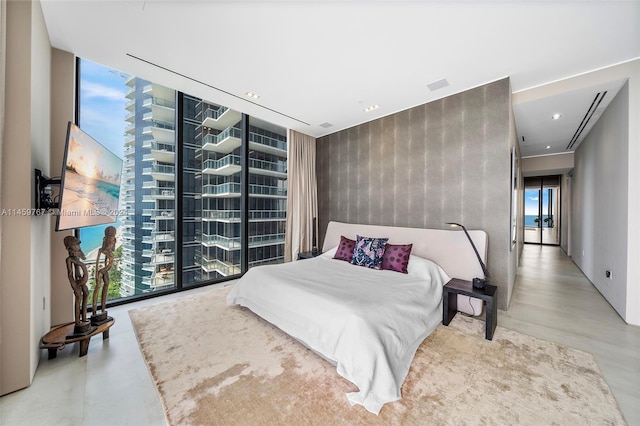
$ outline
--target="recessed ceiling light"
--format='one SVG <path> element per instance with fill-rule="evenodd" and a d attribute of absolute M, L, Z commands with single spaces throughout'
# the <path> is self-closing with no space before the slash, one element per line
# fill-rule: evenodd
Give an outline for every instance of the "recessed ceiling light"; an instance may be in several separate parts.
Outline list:
<path fill-rule="evenodd" d="M 555 120 L 557 120 L 561 118 L 563 116 L 559 113 L 556 113 L 552 115 L 552 119 Z"/>
<path fill-rule="evenodd" d="M 260 96 L 252 92 L 246 92 L 246 95 L 251 98 L 256 99 L 260 98 Z"/>
<path fill-rule="evenodd" d="M 548 145 L 544 148 L 546 149 L 550 149 L 551 147 L 552 146 Z"/>
<path fill-rule="evenodd" d="M 373 105 L 363 109 L 363 111 L 368 112 L 370 112 L 371 111 L 379 108 L 379 105 L 375 104 L 376 105 Z"/>

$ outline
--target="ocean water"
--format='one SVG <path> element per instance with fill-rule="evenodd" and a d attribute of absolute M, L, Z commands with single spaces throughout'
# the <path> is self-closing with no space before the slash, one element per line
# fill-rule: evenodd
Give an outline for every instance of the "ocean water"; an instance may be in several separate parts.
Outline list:
<path fill-rule="evenodd" d="M 536 215 L 525 215 L 525 219 L 524 224 L 525 227 L 537 227 L 540 225 L 536 224 L 534 220 L 539 216 Z M 542 222 L 543 227 L 547 227 L 549 225 L 546 223 Z M 542 215 L 542 220 L 548 216 L 544 215 Z"/>

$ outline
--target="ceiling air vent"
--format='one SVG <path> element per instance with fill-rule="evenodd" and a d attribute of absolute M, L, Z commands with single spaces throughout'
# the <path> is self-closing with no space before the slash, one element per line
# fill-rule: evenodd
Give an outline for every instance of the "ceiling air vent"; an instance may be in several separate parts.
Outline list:
<path fill-rule="evenodd" d="M 590 127 L 594 124 L 598 117 L 594 119 L 594 115 L 608 91 L 604 91 L 596 94 L 590 106 L 581 122 L 569 143 L 565 149 L 570 150 L 577 148 L 576 144 L 583 139 L 583 133 L 585 137 L 586 135 L 585 129 Z"/>
<path fill-rule="evenodd" d="M 427 88 L 428 87 L 430 91 L 433 91 L 449 86 L 447 79 L 443 79 L 427 84 Z"/>
<path fill-rule="evenodd" d="M 333 126 L 334 125 L 328 122 L 323 122 L 325 123 L 319 124 L 319 126 L 324 128 L 328 128 Z"/>

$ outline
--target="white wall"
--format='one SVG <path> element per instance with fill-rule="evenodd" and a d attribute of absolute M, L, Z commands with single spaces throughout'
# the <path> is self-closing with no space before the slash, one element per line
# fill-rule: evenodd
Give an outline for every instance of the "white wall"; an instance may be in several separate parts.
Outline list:
<path fill-rule="evenodd" d="M 0 345 L 0 394 L 4 395 L 29 385 L 35 373 L 40 354 L 39 339 L 49 328 L 50 311 L 47 303 L 50 289 L 50 222 L 48 218 L 14 214 L 10 212 L 27 211 L 34 207 L 34 167 L 49 173 L 49 139 L 51 75 L 50 71 L 51 49 L 39 2 L 8 1 L 7 6 L 7 60 L 5 98 L 5 126 L 2 165 L 2 209 L 9 209 L 10 214 L 2 216 L 2 257 L 0 261 L 0 331 L 2 339 Z"/>
<path fill-rule="evenodd" d="M 547 155 L 523 158 L 522 161 L 522 172 L 524 177 L 531 176 L 558 175 L 563 174 L 574 168 L 574 154 L 571 152 L 551 155 Z"/>
<path fill-rule="evenodd" d="M 560 177 L 560 198 L 561 196 L 560 205 L 560 247 L 565 251 L 567 255 L 572 256 L 572 247 L 570 242 L 572 225 L 571 217 L 572 211 L 572 206 L 571 202 L 572 196 L 572 178 L 569 174 L 565 174 Z"/>
<path fill-rule="evenodd" d="M 574 261 L 588 278 L 623 318 L 627 317 L 627 281 L 628 175 L 627 163 L 629 140 L 629 85 L 625 84 L 576 151 L 573 177 L 572 218 L 574 229 L 571 242 Z M 612 279 L 604 277 L 606 269 L 612 271 Z"/>
<path fill-rule="evenodd" d="M 640 219 L 640 172 L 640 59 L 628 65 L 630 69 L 629 90 L 629 140 L 627 164 L 629 169 L 628 174 L 628 240 L 627 253 L 628 257 L 627 272 L 627 311 L 626 321 L 631 324 L 640 325 L 640 267 Z"/>
<path fill-rule="evenodd" d="M 32 24 L 31 59 L 31 170 L 37 168 L 47 173 L 51 176 L 49 167 L 50 161 L 49 145 L 50 141 L 50 128 L 49 123 L 51 83 L 51 49 L 40 2 L 34 2 L 32 6 L 31 20 Z M 50 329 L 50 312 L 49 301 L 51 277 L 50 241 L 51 233 L 50 220 L 46 217 L 39 217 L 31 219 L 31 306 L 32 324 L 31 329 L 30 372 L 31 378 L 35 373 L 40 356 L 39 341 L 43 334 Z M 36 187 L 33 176 L 31 188 Z"/>

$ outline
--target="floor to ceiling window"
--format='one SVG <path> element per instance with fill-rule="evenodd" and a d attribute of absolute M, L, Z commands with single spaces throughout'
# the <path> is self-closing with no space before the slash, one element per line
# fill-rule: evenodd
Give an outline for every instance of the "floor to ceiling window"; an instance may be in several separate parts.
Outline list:
<path fill-rule="evenodd" d="M 79 126 L 124 159 L 121 190 L 120 210 L 127 210 L 116 222 L 118 242 L 108 300 L 139 297 L 146 294 L 173 291 L 223 280 L 243 273 L 243 255 L 248 261 L 246 266 L 283 262 L 286 201 L 286 178 L 287 162 L 286 129 L 228 108 L 82 59 L 79 63 Z M 101 244 L 105 226 L 79 229 L 91 276 L 94 272 L 95 253 Z M 248 183 L 246 192 L 242 190 L 243 175 Z M 245 153 L 248 172 L 244 173 L 243 153 Z"/>
<path fill-rule="evenodd" d="M 560 194 L 560 183 L 559 176 L 548 176 L 544 177 L 528 177 L 524 179 L 525 202 L 524 211 L 524 220 L 525 230 L 524 243 L 541 244 L 558 245 L 560 236 L 559 232 L 560 228 L 560 204 L 559 200 Z"/>

